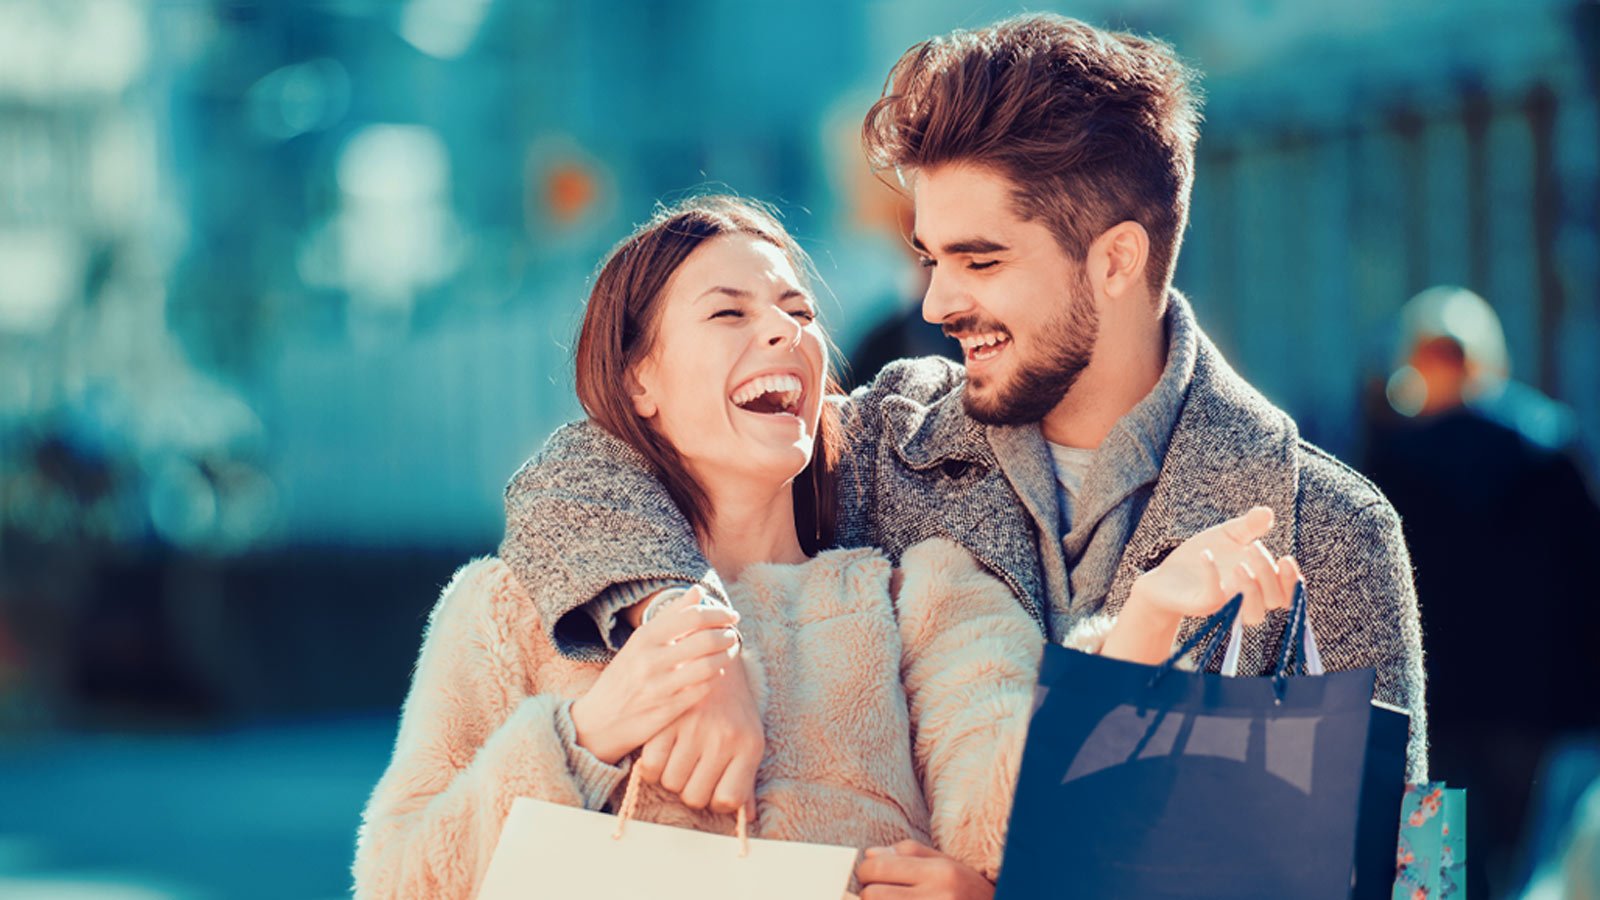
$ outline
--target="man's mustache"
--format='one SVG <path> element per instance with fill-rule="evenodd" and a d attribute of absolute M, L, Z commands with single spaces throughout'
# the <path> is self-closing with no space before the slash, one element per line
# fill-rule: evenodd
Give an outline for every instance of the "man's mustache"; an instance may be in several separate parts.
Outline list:
<path fill-rule="evenodd" d="M 946 322 L 941 326 L 944 335 L 949 338 L 959 340 L 962 336 L 977 334 L 999 333 L 1007 337 L 1011 336 L 1009 330 L 1000 323 L 975 316 L 969 316 Z"/>

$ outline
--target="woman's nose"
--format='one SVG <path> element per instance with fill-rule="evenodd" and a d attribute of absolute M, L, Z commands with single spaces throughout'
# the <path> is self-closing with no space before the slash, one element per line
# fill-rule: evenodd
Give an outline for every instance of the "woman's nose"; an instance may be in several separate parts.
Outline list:
<path fill-rule="evenodd" d="M 768 323 L 764 325 L 766 343 L 770 346 L 780 346 L 786 343 L 793 344 L 798 342 L 803 327 L 793 316 L 781 310 L 772 310 L 766 317 Z"/>

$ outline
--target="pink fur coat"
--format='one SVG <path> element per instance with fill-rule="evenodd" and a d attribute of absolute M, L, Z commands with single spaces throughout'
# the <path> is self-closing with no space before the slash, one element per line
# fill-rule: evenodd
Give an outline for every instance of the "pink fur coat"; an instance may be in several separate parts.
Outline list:
<path fill-rule="evenodd" d="M 877 550 L 833 550 L 802 564 L 751 567 L 731 590 L 745 640 L 747 672 L 766 728 L 767 751 L 759 771 L 753 836 L 865 847 L 910 838 L 928 842 L 993 878 L 997 870 L 1044 637 L 1007 589 L 955 544 L 935 538 L 906 551 L 898 591 L 891 592 L 891 563 Z M 573 662 L 554 651 L 520 583 L 493 558 L 471 562 L 454 576 L 431 616 L 391 760 L 363 814 L 354 867 L 357 898 L 468 898 L 475 894 L 513 800 L 521 795 L 579 807 L 617 790 L 624 770 L 604 765 L 573 742 L 567 708 L 599 675 L 601 664 Z M 637 811 L 643 820 L 732 834 L 732 817 L 686 808 L 673 796 L 647 785 Z"/>

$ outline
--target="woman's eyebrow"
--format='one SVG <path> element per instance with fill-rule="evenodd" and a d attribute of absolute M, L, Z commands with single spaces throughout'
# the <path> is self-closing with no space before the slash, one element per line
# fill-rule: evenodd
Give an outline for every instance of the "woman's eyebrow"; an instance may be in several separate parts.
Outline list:
<path fill-rule="evenodd" d="M 726 286 L 713 286 L 700 295 L 697 300 L 713 294 L 720 294 L 743 300 L 752 298 L 753 294 L 747 290 Z M 805 292 L 795 288 L 789 288 L 780 295 L 779 301 L 784 301 L 796 298 L 809 299 Z"/>
<path fill-rule="evenodd" d="M 713 286 L 700 295 L 697 300 L 713 294 L 720 294 L 729 296 L 738 299 L 748 299 L 753 295 L 748 291 L 726 286 Z"/>

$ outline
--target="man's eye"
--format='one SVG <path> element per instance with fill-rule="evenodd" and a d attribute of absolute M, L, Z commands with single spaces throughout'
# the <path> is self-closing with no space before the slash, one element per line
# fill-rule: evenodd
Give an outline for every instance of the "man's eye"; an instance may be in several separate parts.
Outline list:
<path fill-rule="evenodd" d="M 968 268 L 972 270 L 982 270 L 990 268 L 998 264 L 998 260 L 990 260 L 981 262 L 975 261 L 969 263 Z"/>
<path fill-rule="evenodd" d="M 918 256 L 918 265 L 922 268 L 933 268 L 936 264 L 933 258 L 926 256 Z"/>
<path fill-rule="evenodd" d="M 724 318 L 738 318 L 743 316 L 742 310 L 735 308 L 726 308 L 715 311 L 710 317 L 711 319 Z"/>

